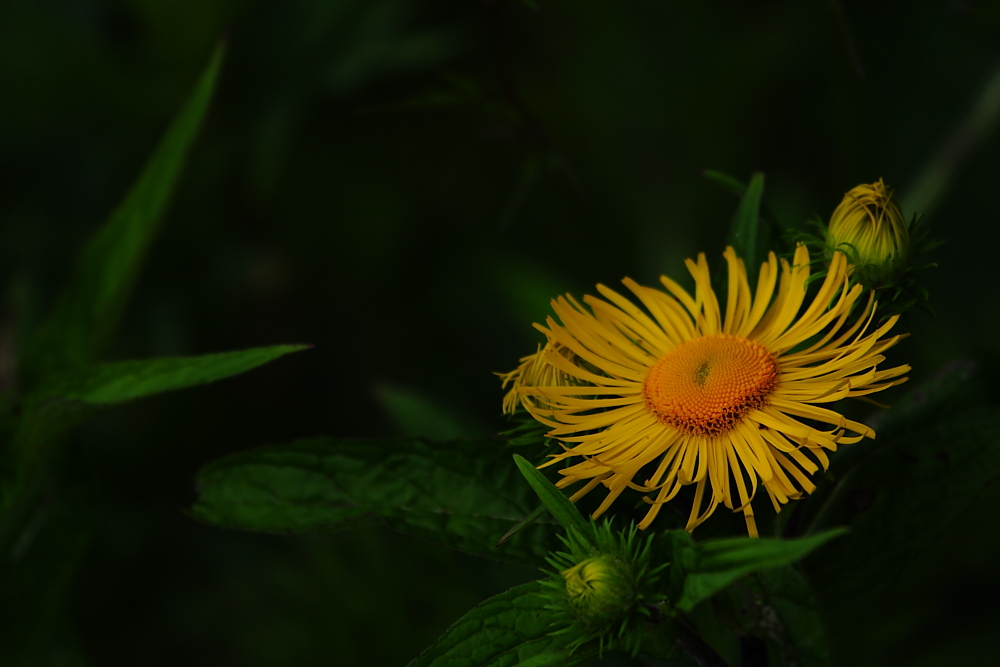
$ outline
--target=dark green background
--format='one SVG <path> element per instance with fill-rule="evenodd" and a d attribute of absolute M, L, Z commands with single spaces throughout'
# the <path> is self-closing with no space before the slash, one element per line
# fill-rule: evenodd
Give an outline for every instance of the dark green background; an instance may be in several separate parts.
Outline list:
<path fill-rule="evenodd" d="M 218 385 L 154 399 L 101 417 L 73 438 L 73 464 L 94 487 L 99 527 L 63 604 L 70 620 L 59 640 L 60 664 L 228 666 L 405 664 L 473 603 L 534 575 L 525 569 L 497 566 L 371 527 L 325 536 L 286 538 L 219 531 L 186 518 L 195 470 L 226 452 L 308 436 L 388 436 L 415 429 L 392 421 L 385 402 L 413 393 L 456 419 L 428 420 L 425 435 L 485 434 L 503 428 L 496 371 L 508 370 L 539 340 L 529 324 L 545 316 L 549 297 L 630 276 L 649 283 L 661 272 L 682 276 L 684 258 L 703 250 L 717 263 L 736 200 L 699 175 L 707 167 L 745 178 L 755 169 L 767 173 L 765 205 L 786 225 L 829 214 L 847 188 L 882 177 L 901 194 L 906 213 L 922 201 L 935 235 L 948 241 L 934 254 L 941 267 L 925 274 L 936 317 L 911 311 L 899 325 L 913 336 L 891 352 L 891 361 L 912 364 L 914 380 L 931 377 L 954 358 L 974 359 L 988 387 L 1000 352 L 996 262 L 1000 140 L 992 131 L 998 110 L 986 104 L 969 136 L 961 130 L 1000 66 L 1000 6 L 994 2 L 918 2 L 890 8 L 862 2 L 570 2 L 405 1 L 4 0 L 0 10 L 0 275 L 7 286 L 4 331 L 28 332 L 68 277 L 78 250 L 127 189 L 224 34 L 229 47 L 216 97 L 111 357 L 117 359 L 202 353 L 283 342 L 311 342 L 316 348 Z M 997 486 L 886 589 L 867 594 L 832 621 L 838 664 L 986 664 L 1000 621 L 1000 531 L 992 509 L 1000 496 Z M 927 174 L 953 174 L 937 197 L 913 187 Z"/>

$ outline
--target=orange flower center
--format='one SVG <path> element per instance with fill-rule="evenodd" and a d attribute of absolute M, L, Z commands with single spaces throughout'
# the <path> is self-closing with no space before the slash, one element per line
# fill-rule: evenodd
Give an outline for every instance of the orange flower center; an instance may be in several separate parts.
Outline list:
<path fill-rule="evenodd" d="M 747 339 L 720 334 L 695 339 L 682 344 L 666 354 L 651 367 L 643 385 L 645 404 L 661 421 L 691 435 L 713 436 L 727 432 L 748 412 L 764 406 L 777 381 L 778 368 L 774 357 L 762 346 Z"/>

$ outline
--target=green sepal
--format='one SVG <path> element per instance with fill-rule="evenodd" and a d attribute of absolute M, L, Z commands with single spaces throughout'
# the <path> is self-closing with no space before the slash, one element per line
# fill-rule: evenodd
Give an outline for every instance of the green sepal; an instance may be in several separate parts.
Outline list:
<path fill-rule="evenodd" d="M 675 632 L 675 614 L 668 598 L 663 594 L 662 571 L 670 566 L 668 562 L 659 561 L 654 565 L 653 545 L 654 535 L 641 536 L 634 524 L 621 531 L 614 530 L 609 519 L 599 524 L 591 523 L 589 534 L 584 536 L 575 528 L 567 529 L 566 535 L 560 537 L 567 550 L 549 555 L 549 579 L 542 583 L 549 588 L 552 609 L 561 611 L 571 621 L 555 633 L 565 636 L 569 648 L 597 642 L 599 649 L 615 646 L 634 655 L 643 647 L 660 655 L 666 655 L 670 651 L 649 637 L 650 625 L 658 626 L 660 634 Z"/>

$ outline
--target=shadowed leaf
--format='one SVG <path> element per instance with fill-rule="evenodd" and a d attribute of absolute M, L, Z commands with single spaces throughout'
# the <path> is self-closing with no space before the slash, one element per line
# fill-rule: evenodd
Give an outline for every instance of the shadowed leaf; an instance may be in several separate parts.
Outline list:
<path fill-rule="evenodd" d="M 537 499 L 511 464 L 509 450 L 498 440 L 486 439 L 432 444 L 420 439 L 384 440 L 342 440 L 318 438 L 252 450 L 227 457 L 204 468 L 197 476 L 199 498 L 191 511 L 196 518 L 222 526 L 270 532 L 288 532 L 342 528 L 354 522 L 380 520 L 399 531 L 477 555 L 535 565 L 542 563 L 545 555 L 558 544 L 551 524 L 537 523 L 524 528 L 498 547 L 498 540 L 533 510 Z"/>
<path fill-rule="evenodd" d="M 29 383 L 33 383 L 51 374 L 81 367 L 97 360 L 116 329 L 147 250 L 157 230 L 186 156 L 207 108 L 221 63 L 223 50 L 221 45 L 215 52 L 186 106 L 181 110 L 125 199 L 84 249 L 73 277 L 29 347 L 24 363 Z"/>

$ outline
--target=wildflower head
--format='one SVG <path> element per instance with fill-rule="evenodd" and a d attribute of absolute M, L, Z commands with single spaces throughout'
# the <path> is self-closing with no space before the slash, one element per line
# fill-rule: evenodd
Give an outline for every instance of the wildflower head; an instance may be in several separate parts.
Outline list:
<path fill-rule="evenodd" d="M 910 250 L 910 235 L 907 223 L 899 206 L 893 199 L 891 191 L 880 178 L 876 183 L 859 185 L 848 191 L 832 215 L 826 233 L 826 244 L 829 252 L 840 251 L 846 255 L 849 263 L 855 267 L 855 278 L 867 287 L 878 287 L 886 283 L 905 269 Z"/>
<path fill-rule="evenodd" d="M 877 321 L 875 296 L 850 280 L 853 271 L 844 252 L 833 251 L 828 269 L 810 298 L 811 259 L 806 246 L 799 245 L 790 263 L 771 254 L 758 269 L 756 290 L 751 289 L 746 266 L 731 247 L 723 253 L 730 272 L 725 302 L 715 293 L 706 256 L 686 262 L 696 287 L 693 294 L 668 277 L 661 277 L 662 288 L 645 287 L 627 278 L 622 281 L 634 299 L 598 284 L 599 296 L 585 296 L 581 302 L 567 295 L 553 300 L 553 315 L 535 327 L 549 340 L 540 354 L 561 372 L 559 382 L 515 384 L 515 394 L 530 415 L 548 429 L 546 435 L 561 445 L 545 465 L 561 463 L 559 488 L 580 484 L 570 499 L 574 501 L 603 486 L 605 498 L 592 515 L 598 518 L 627 490 L 646 494 L 648 509 L 638 528 L 648 528 L 665 505 L 678 497 L 683 486 L 695 486 L 686 529 L 693 530 L 721 506 L 745 516 L 748 534 L 758 536 L 753 503 L 758 491 L 766 492 L 774 510 L 817 489 L 811 477 L 829 464 L 828 453 L 875 435 L 873 429 L 827 406 L 840 399 L 866 396 L 904 382 L 909 366 L 885 366 L 885 354 L 902 336 L 889 334 L 899 316 Z M 545 352 L 550 346 L 566 353 Z"/>

